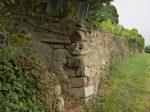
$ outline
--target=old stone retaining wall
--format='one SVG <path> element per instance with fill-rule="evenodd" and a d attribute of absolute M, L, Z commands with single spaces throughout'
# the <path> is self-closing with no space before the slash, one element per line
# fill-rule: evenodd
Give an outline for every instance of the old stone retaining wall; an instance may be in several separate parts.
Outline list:
<path fill-rule="evenodd" d="M 81 97 L 86 98 L 97 94 L 99 84 L 105 76 L 107 70 L 114 59 L 122 59 L 122 57 L 130 55 L 139 51 L 135 45 L 130 43 L 126 39 L 122 38 L 118 38 L 111 34 L 101 30 L 88 30 L 82 25 L 78 25 L 74 28 L 71 29 L 71 34 L 70 31 L 65 30 L 63 25 L 59 24 L 59 21 L 51 21 L 53 22 L 43 24 L 43 27 L 32 23 L 32 21 L 22 22 L 14 21 L 9 23 L 11 27 L 15 25 L 17 29 L 22 30 L 19 32 L 31 32 L 32 35 L 30 47 L 31 52 L 36 51 L 40 54 L 43 60 L 57 75 L 59 77 L 69 86 L 69 90 L 71 94 L 77 97 Z"/>
<path fill-rule="evenodd" d="M 101 82 L 111 63 L 114 58 L 122 59 L 122 57 L 127 56 L 133 53 L 138 52 L 138 49 L 136 49 L 135 45 L 131 45 L 126 39 L 119 39 L 111 34 L 101 30 L 93 31 L 89 31 L 84 28 L 75 28 L 77 29 L 73 29 L 70 35 L 66 35 L 62 33 L 57 33 L 51 32 L 49 33 L 33 32 L 33 40 L 36 44 L 30 44 L 39 50 L 44 58 L 44 59 L 50 68 L 56 73 L 58 77 L 62 77 L 60 78 L 69 85 L 70 93 L 75 96 L 78 97 L 88 98 L 89 97 L 97 94 L 99 83 Z"/>

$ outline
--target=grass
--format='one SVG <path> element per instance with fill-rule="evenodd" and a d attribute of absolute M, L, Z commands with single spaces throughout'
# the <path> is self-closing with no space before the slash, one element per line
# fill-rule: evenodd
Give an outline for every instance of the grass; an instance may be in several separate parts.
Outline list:
<path fill-rule="evenodd" d="M 109 77 L 109 79 L 107 83 L 103 84 L 101 91 L 100 89 L 100 94 L 101 96 L 92 101 L 88 104 L 86 105 L 84 110 L 82 111 L 85 112 L 150 112 L 150 66 L 150 55 L 148 54 L 139 54 L 137 55 L 124 60 L 120 66 L 117 70 L 115 75 Z"/>

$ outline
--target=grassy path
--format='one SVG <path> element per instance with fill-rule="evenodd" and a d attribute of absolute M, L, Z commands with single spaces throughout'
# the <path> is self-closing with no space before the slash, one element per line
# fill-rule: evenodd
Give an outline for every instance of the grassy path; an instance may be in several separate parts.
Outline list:
<path fill-rule="evenodd" d="M 139 54 L 139 55 L 129 58 L 123 61 L 121 65 L 117 70 L 117 71 L 115 75 L 110 77 L 108 83 L 104 85 L 101 92 L 99 92 L 103 95 L 95 100 L 86 106 L 84 111 L 82 112 L 150 112 L 150 55 L 148 54 Z"/>

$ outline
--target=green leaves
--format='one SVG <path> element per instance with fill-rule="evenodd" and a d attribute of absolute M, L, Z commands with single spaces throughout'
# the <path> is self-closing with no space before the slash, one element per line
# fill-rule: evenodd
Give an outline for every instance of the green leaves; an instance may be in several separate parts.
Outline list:
<path fill-rule="evenodd" d="M 10 2 L 14 4 L 15 2 L 15 0 L 10 0 Z"/>
<path fill-rule="evenodd" d="M 9 6 L 14 4 L 19 1 L 21 0 L 1 0 L 0 3 L 0 9 L 4 8 L 5 6 Z"/>
<path fill-rule="evenodd" d="M 110 20 L 114 23 L 118 23 L 119 19 L 118 21 L 118 17 L 117 8 L 116 10 L 115 6 L 111 5 L 103 5 L 101 9 L 98 11 L 97 16 L 100 20 L 101 21 L 105 21 Z"/>
<path fill-rule="evenodd" d="M 145 53 L 150 53 L 150 45 L 147 45 L 147 47 L 146 45 L 144 49 Z"/>
<path fill-rule="evenodd" d="M 113 22 L 109 20 L 107 21 L 103 21 L 105 22 L 100 23 L 100 27 L 103 29 L 107 30 L 108 32 L 112 33 L 117 36 L 123 37 L 128 39 L 128 41 L 138 45 L 139 46 L 137 47 L 144 48 L 144 38 L 139 34 L 137 29 L 131 29 L 131 30 L 123 28 L 122 26 L 117 25 L 113 24 Z"/>
<path fill-rule="evenodd" d="M 25 37 L 20 37 L 19 33 L 12 33 L 8 34 L 10 42 L 9 45 L 0 44 L 0 111 L 5 112 L 27 112 L 25 111 L 32 112 L 43 112 L 47 111 L 49 112 L 53 111 L 51 107 L 52 107 L 53 101 L 53 97 L 55 97 L 51 91 L 52 91 L 55 84 L 53 76 L 50 75 L 49 71 L 46 66 L 42 64 L 38 57 L 33 56 L 31 55 L 27 55 L 27 49 L 23 49 L 21 45 L 27 45 L 23 43 L 29 42 L 28 41 L 28 39 L 30 35 L 25 35 Z M 5 29 L 3 25 L 1 26 Z"/>
<path fill-rule="evenodd" d="M 48 108 L 44 106 L 46 94 L 45 83 L 46 78 L 40 76 L 43 74 L 40 74 L 38 65 L 35 65 L 38 67 L 35 67 L 34 63 L 32 63 L 31 67 L 27 69 L 25 67 L 23 63 L 24 63 L 24 58 L 18 57 L 17 58 L 15 53 L 15 58 L 7 58 L 3 60 L 0 60 L 1 64 L 0 69 L 1 73 L 0 74 L 0 110 L 4 112 L 9 112 L 16 111 L 14 112 L 21 111 L 25 111 L 40 112 L 41 108 L 39 107 L 43 106 L 43 110 L 47 109 Z M 51 80 L 50 75 L 45 77 L 49 78 L 48 79 L 49 82 Z M 38 84 L 39 85 L 43 87 L 42 89 L 37 88 Z M 28 59 L 27 57 L 28 61 L 34 62 L 29 58 Z"/>

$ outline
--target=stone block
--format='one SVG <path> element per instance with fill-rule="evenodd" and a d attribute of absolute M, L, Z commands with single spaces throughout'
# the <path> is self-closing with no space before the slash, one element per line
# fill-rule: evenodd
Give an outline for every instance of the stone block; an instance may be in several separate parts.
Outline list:
<path fill-rule="evenodd" d="M 56 85 L 54 88 L 54 93 L 58 98 L 60 96 L 62 91 L 61 90 L 61 86 L 60 85 Z"/>
<path fill-rule="evenodd" d="M 93 94 L 94 92 L 94 85 L 91 85 L 91 86 L 79 88 L 72 88 L 70 91 L 70 93 L 76 97 L 87 97 Z"/>
<path fill-rule="evenodd" d="M 96 75 L 98 71 L 96 69 L 89 67 L 83 65 L 83 66 L 78 67 L 78 69 L 76 73 L 76 76 L 88 77 L 92 77 Z"/>
<path fill-rule="evenodd" d="M 77 67 L 81 65 L 82 59 L 79 57 L 70 57 L 72 58 L 68 58 L 67 61 L 67 66 L 72 68 Z"/>
<path fill-rule="evenodd" d="M 64 110 L 64 99 L 61 97 L 56 97 L 56 105 L 55 103 L 56 107 L 56 112 L 64 112 L 65 108 Z"/>
<path fill-rule="evenodd" d="M 95 51 L 94 46 L 89 44 L 90 43 L 84 42 L 77 42 L 79 43 L 74 43 L 67 46 L 66 49 L 69 50 L 72 55 L 78 55 L 91 53 Z"/>
<path fill-rule="evenodd" d="M 88 86 L 93 85 L 97 82 L 95 81 L 100 79 L 96 79 L 96 77 L 94 76 L 90 78 L 88 78 Z"/>
<path fill-rule="evenodd" d="M 87 81 L 88 83 L 87 78 L 88 77 L 73 77 L 75 78 L 70 78 L 69 80 L 72 88 L 83 87 L 87 86 Z"/>
<path fill-rule="evenodd" d="M 72 68 L 64 67 L 64 73 L 68 78 L 72 78 L 75 77 L 76 73 L 76 72 L 75 68 Z"/>
<path fill-rule="evenodd" d="M 71 37 L 71 41 L 74 43 L 80 41 L 88 41 L 87 36 L 86 38 L 85 32 L 76 30 L 74 30 L 73 32 L 72 30 Z"/>

